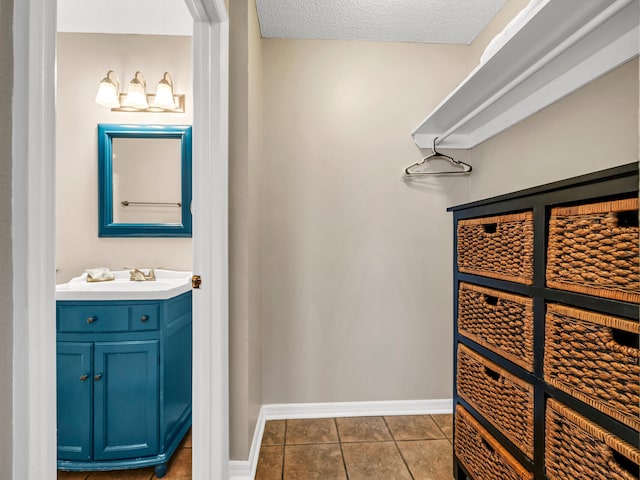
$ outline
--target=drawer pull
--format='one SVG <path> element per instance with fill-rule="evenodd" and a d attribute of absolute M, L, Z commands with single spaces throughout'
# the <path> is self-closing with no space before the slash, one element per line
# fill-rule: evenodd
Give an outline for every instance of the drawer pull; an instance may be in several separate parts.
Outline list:
<path fill-rule="evenodd" d="M 90 324 L 91 324 L 97 321 L 97 317 L 95 316 L 91 316 L 87 318 L 87 323 Z"/>
<path fill-rule="evenodd" d="M 96 381 L 100 381 L 102 377 L 102 374 L 97 374 L 94 376 L 94 380 Z"/>
<path fill-rule="evenodd" d="M 87 380 L 89 376 L 88 374 L 84 374 L 80 376 L 80 381 L 82 381 L 83 382 Z"/>
<path fill-rule="evenodd" d="M 143 322 L 147 322 L 149 320 L 149 316 L 147 315 L 142 315 L 140 319 L 142 323 Z"/>

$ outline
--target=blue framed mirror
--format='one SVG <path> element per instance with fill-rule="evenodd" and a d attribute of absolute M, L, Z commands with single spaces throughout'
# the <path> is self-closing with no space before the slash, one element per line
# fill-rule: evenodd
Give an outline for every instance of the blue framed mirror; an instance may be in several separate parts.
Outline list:
<path fill-rule="evenodd" d="M 175 125 L 98 124 L 99 237 L 190 237 L 192 233 L 191 203 L 192 165 L 192 151 L 191 126 Z"/>

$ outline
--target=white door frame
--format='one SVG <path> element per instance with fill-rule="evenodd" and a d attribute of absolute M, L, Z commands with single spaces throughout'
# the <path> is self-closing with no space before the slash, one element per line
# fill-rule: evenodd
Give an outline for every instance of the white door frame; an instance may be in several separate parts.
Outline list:
<path fill-rule="evenodd" d="M 54 480 L 56 476 L 55 282 L 55 72 L 56 0 L 14 0 L 13 39 L 12 162 L 13 342 L 13 427 L 13 453 L 12 476 L 14 480 Z M 194 19 L 194 99 L 193 160 L 194 180 L 193 189 L 194 211 L 193 268 L 203 279 L 202 289 L 194 293 L 193 395 L 193 477 L 197 479 L 226 479 L 229 459 L 228 418 L 228 286 L 227 223 L 228 201 L 227 190 L 228 134 L 228 17 L 223 0 L 184 0 Z"/>

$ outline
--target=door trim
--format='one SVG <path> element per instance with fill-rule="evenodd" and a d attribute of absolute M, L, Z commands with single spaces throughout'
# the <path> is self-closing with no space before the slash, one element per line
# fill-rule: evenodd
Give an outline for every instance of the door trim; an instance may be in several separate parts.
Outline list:
<path fill-rule="evenodd" d="M 13 38 L 12 159 L 12 323 L 13 333 L 12 476 L 14 480 L 33 479 L 52 480 L 56 478 L 55 286 L 55 113 L 55 62 L 57 2 L 50 0 L 14 0 Z M 228 263 L 227 259 L 228 65 L 228 16 L 223 0 L 185 0 L 195 22 L 193 42 L 194 54 L 194 124 L 193 150 L 194 154 L 194 271 L 203 277 L 203 288 L 194 295 L 193 414 L 193 478 L 227 478 L 228 460 Z"/>

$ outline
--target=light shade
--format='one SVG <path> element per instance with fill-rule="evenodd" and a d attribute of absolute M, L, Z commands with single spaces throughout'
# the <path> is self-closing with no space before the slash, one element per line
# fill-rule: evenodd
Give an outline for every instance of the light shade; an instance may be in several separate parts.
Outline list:
<path fill-rule="evenodd" d="M 125 107 L 129 107 L 139 109 L 145 109 L 149 106 L 147 101 L 146 90 L 146 83 L 140 71 L 137 71 L 130 83 L 127 92 L 127 94 L 122 104 Z"/>
<path fill-rule="evenodd" d="M 113 70 L 109 70 L 105 78 L 102 79 L 99 85 L 99 89 L 95 99 L 97 104 L 110 108 L 120 108 L 119 95 L 119 81 L 117 76 Z"/>
<path fill-rule="evenodd" d="M 172 78 L 168 72 L 165 72 L 162 79 L 159 82 L 155 96 L 152 105 L 153 107 L 172 110 L 176 108 L 173 90 L 173 83 Z"/>

